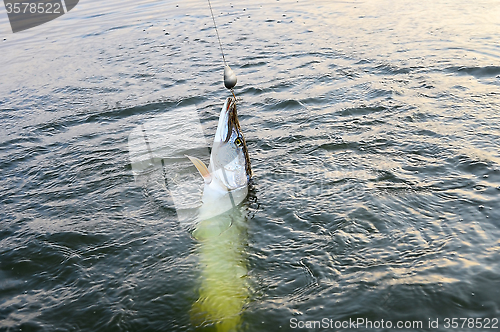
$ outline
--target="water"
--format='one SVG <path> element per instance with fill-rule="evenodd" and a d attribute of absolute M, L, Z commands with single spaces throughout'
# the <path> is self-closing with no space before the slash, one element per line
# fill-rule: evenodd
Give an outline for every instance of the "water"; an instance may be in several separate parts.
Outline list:
<path fill-rule="evenodd" d="M 500 319 L 500 29 L 500 4 L 494 0 L 474 1 L 294 1 L 282 0 L 274 2 L 212 2 L 227 59 L 238 76 L 239 115 L 251 157 L 255 186 L 249 197 L 246 235 L 242 239 L 250 296 L 241 314 L 241 331 L 349 330 L 345 328 L 298 329 L 309 320 L 340 322 L 361 319 L 377 322 L 423 322 L 406 330 L 470 331 L 469 321 L 447 328 L 446 318 L 490 319 L 489 329 L 472 323 L 474 330 L 495 331 L 492 319 Z M 12 35 L 5 13 L 1 13 L 0 150 L 0 331 L 176 331 L 213 330 L 213 326 L 196 326 L 190 314 L 200 284 L 199 243 L 177 219 L 167 195 L 135 182 L 128 153 L 128 136 L 137 126 L 178 107 L 197 107 L 206 139 L 213 137 L 220 107 L 228 93 L 222 85 L 222 63 L 207 4 L 203 1 L 166 2 L 148 1 L 81 1 L 70 13 L 44 25 Z M 362 325 L 357 331 L 390 331 L 396 327 Z M 437 329 L 428 325 L 438 319 Z"/>

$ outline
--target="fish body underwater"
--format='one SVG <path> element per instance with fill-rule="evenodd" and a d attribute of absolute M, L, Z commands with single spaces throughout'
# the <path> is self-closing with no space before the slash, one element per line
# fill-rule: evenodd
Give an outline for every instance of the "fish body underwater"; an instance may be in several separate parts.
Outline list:
<path fill-rule="evenodd" d="M 195 326 L 223 332 L 240 330 L 242 321 L 241 316 L 249 296 L 249 290 L 245 249 L 246 245 L 247 216 L 245 207 L 242 203 L 248 194 L 248 186 L 251 179 L 251 167 L 245 140 L 241 132 L 236 110 L 236 100 L 228 97 L 221 111 L 210 157 L 210 163 L 208 167 L 198 158 L 188 156 L 205 180 L 202 202 L 196 227 L 192 235 L 198 242 L 198 249 L 200 272 L 199 297 L 193 306 L 191 314 Z"/>

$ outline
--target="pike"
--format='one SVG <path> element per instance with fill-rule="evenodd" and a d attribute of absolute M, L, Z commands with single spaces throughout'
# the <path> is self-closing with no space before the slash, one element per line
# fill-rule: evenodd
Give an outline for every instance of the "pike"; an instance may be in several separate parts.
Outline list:
<path fill-rule="evenodd" d="M 221 110 L 212 148 L 208 168 L 200 159 L 186 155 L 196 167 L 204 180 L 204 187 L 201 206 L 199 212 L 197 225 L 192 235 L 200 242 L 198 247 L 201 272 L 201 284 L 199 290 L 199 297 L 192 309 L 192 318 L 195 324 L 200 327 L 213 326 L 219 332 L 238 331 L 241 325 L 241 315 L 249 296 L 249 292 L 245 254 L 246 211 L 241 204 L 248 194 L 248 186 L 251 179 L 251 167 L 246 144 L 239 124 L 236 107 L 236 98 L 233 89 L 237 82 L 236 76 L 226 61 L 210 1 L 208 0 L 210 10 L 218 40 L 224 65 L 224 86 L 231 91 L 233 97 L 227 98 Z"/>
<path fill-rule="evenodd" d="M 201 270 L 201 281 L 199 289 L 199 297 L 192 309 L 192 319 L 197 326 L 215 326 L 217 331 L 222 332 L 238 330 L 241 325 L 241 315 L 249 296 L 246 261 L 245 257 L 246 211 L 241 204 L 248 194 L 248 186 L 251 179 L 251 167 L 246 144 L 239 123 L 236 108 L 236 98 L 228 97 L 221 111 L 210 157 L 210 162 L 208 168 L 199 158 L 187 156 L 198 170 L 204 180 L 204 187 L 201 206 L 199 210 L 198 222 L 192 236 L 199 241 L 198 251 Z"/>

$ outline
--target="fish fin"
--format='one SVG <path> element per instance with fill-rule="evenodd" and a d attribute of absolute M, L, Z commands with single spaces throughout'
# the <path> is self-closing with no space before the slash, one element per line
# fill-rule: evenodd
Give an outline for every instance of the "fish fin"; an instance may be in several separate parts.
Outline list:
<path fill-rule="evenodd" d="M 199 159 L 198 158 L 186 155 L 185 154 L 186 157 L 190 159 L 190 160 L 194 165 L 197 169 L 202 177 L 203 177 L 206 184 L 208 184 L 211 182 L 212 178 L 210 173 L 206 165 Z"/>

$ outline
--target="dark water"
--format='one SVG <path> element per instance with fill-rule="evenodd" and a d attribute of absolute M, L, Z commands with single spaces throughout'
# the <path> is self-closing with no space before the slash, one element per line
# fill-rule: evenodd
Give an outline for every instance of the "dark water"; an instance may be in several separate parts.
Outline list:
<path fill-rule="evenodd" d="M 265 2 L 212 2 L 228 61 L 238 76 L 239 115 L 252 160 L 255 186 L 248 202 L 249 215 L 245 243 L 250 296 L 241 315 L 243 331 L 288 331 L 307 321 L 371 320 L 376 326 L 359 326 L 356 330 L 379 331 L 399 330 L 375 324 L 380 321 L 423 322 L 406 330 L 451 331 L 498 330 L 500 315 L 500 19 L 500 4 L 496 1 L 279 1 Z M 222 85 L 222 63 L 207 3 L 203 1 L 81 1 L 70 13 L 50 23 L 12 35 L 4 10 L 1 15 L 0 66 L 0 187 L 0 331 L 178 331 L 213 330 L 194 326 L 189 313 L 198 296 L 198 243 L 178 221 L 175 209 L 152 195 L 149 188 L 135 184 L 128 152 L 128 135 L 141 123 L 182 106 L 196 106 L 207 139 L 212 137 L 226 92 Z M 447 328 L 446 318 L 472 318 L 475 322 L 458 320 L 458 326 Z M 429 320 L 438 322 L 438 328 L 429 328 Z M 332 327 L 308 330 L 350 330 Z"/>

